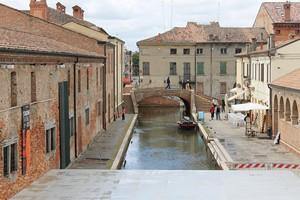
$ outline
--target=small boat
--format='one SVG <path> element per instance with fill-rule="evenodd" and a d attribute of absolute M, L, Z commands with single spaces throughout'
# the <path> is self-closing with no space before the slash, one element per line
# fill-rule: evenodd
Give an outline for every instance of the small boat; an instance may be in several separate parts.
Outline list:
<path fill-rule="evenodd" d="M 197 125 L 194 121 L 189 118 L 190 117 L 185 116 L 182 120 L 177 122 L 177 123 L 179 126 L 179 128 L 184 129 L 194 129 Z"/>

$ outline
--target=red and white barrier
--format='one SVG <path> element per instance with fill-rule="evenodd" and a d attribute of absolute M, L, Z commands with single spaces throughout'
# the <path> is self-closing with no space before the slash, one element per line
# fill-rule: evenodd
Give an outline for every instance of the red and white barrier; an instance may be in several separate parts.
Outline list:
<path fill-rule="evenodd" d="M 276 163 L 227 163 L 227 164 L 231 170 L 269 170 L 300 170 L 300 164 L 294 164 Z"/>
<path fill-rule="evenodd" d="M 259 169 L 264 168 L 267 166 L 263 163 L 245 163 L 247 164 L 243 163 L 245 164 L 238 163 L 240 164 L 235 164 L 234 168 L 237 169 Z"/>
<path fill-rule="evenodd" d="M 298 164 L 280 164 L 276 163 L 278 164 L 272 164 L 272 169 L 287 169 L 294 170 L 298 170 L 300 169 L 300 165 Z"/>

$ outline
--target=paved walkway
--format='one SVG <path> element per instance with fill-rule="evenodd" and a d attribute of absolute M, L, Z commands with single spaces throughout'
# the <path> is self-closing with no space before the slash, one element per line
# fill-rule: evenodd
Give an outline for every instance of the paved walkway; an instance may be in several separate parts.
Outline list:
<path fill-rule="evenodd" d="M 300 164 L 300 156 L 290 151 L 282 145 L 274 145 L 273 140 L 267 139 L 260 139 L 256 137 L 252 138 L 248 138 L 245 134 L 245 127 L 233 128 L 229 123 L 229 122 L 224 120 L 220 121 L 215 121 L 217 120 L 210 121 L 210 114 L 206 114 L 206 118 L 205 125 L 208 130 L 210 130 L 210 135 L 214 137 L 218 138 L 229 154 L 235 162 L 246 163 L 258 163 L 262 162 L 267 163 L 281 163 Z"/>
<path fill-rule="evenodd" d="M 196 199 L 219 200 L 280 200 L 284 199 L 293 200 L 299 200 L 300 179 L 296 174 L 286 171 L 185 171 L 162 171 L 128 170 L 111 171 L 99 170 L 52 170 L 32 184 L 32 185 L 15 196 L 12 200 L 93 200 L 151 200 L 155 199 L 164 200 L 189 200 Z"/>
<path fill-rule="evenodd" d="M 113 162 L 117 154 L 126 133 L 135 115 L 126 114 L 126 120 L 119 119 L 110 126 L 107 131 L 97 135 L 94 140 L 89 146 L 87 150 L 73 163 L 71 165 L 68 169 L 109 169 Z"/>

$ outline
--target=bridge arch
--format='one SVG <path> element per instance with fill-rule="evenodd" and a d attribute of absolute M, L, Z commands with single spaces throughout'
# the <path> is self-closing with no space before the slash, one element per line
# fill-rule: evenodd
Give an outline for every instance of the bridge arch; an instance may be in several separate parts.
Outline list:
<path fill-rule="evenodd" d="M 187 114 L 191 114 L 193 107 L 193 103 L 194 103 L 191 90 L 179 89 L 175 89 L 155 88 L 148 88 L 146 89 L 138 89 L 134 90 L 135 98 L 138 105 L 139 105 L 139 103 L 146 99 L 154 97 L 165 97 L 167 96 L 172 97 L 172 96 L 180 98 L 184 104 L 187 112 Z"/>

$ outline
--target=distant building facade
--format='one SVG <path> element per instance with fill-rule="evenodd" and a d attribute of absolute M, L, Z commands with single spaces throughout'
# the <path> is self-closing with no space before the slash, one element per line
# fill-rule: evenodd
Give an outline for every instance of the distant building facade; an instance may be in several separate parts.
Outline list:
<path fill-rule="evenodd" d="M 140 54 L 141 87 L 162 87 L 166 86 L 165 80 L 170 77 L 171 83 L 171 87 L 181 87 L 188 82 L 195 88 L 196 87 L 197 93 L 218 98 L 222 98 L 227 92 L 227 91 L 235 86 L 236 76 L 236 60 L 234 55 L 246 51 L 246 46 L 250 44 L 253 37 L 259 43 L 265 43 L 267 36 L 266 30 L 259 28 L 238 28 L 220 27 L 218 23 L 214 22 L 208 25 L 203 25 L 191 22 L 189 22 L 186 27 L 176 27 L 169 31 L 148 39 L 137 42 L 139 48 Z"/>

